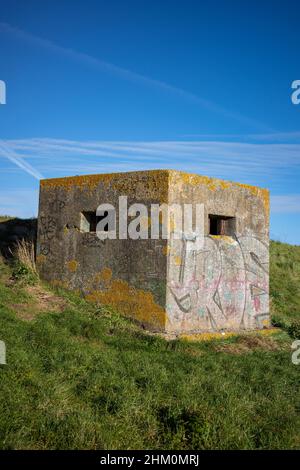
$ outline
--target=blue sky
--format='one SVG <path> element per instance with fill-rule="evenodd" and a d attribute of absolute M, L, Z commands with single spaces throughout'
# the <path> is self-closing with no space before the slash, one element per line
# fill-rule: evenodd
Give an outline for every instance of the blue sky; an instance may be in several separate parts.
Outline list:
<path fill-rule="evenodd" d="M 300 105 L 292 105 L 292 80 L 300 79 L 299 58 L 300 31 L 299 24 L 300 4 L 295 1 L 163 1 L 89 1 L 66 1 L 0 0 L 0 79 L 5 81 L 7 89 L 7 103 L 0 106 L 0 212 L 25 217 L 37 215 L 39 178 L 78 174 L 158 168 L 172 168 L 268 187 L 271 192 L 271 237 L 300 245 Z"/>

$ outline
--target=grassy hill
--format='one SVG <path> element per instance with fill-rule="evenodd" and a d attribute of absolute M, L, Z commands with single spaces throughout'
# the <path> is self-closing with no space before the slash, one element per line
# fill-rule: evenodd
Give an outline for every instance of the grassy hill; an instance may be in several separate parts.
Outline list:
<path fill-rule="evenodd" d="M 271 304 L 272 320 L 274 324 L 288 330 L 292 337 L 296 337 L 300 338 L 300 246 L 293 246 L 286 244 L 272 241 L 270 248 L 270 284 Z"/>
<path fill-rule="evenodd" d="M 272 449 L 300 447 L 300 420 L 299 377 L 300 367 L 291 363 L 291 342 L 299 333 L 300 303 L 300 248 L 273 242 L 271 246 L 271 277 L 272 311 L 274 322 L 283 329 L 271 335 L 252 333 L 221 340 L 190 342 L 182 340 L 165 341 L 159 337 L 148 335 L 133 324 L 108 308 L 100 308 L 90 304 L 74 294 L 58 289 L 53 289 L 38 280 L 36 276 L 19 262 L 0 262 L 0 339 L 5 341 L 7 348 L 7 365 L 0 366 L 0 448 L 5 449 L 216 449 Z"/>

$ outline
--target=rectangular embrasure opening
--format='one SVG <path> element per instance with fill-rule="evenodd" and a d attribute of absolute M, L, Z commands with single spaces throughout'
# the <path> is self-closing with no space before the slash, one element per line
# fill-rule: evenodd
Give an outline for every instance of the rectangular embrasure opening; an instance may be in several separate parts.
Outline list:
<path fill-rule="evenodd" d="M 96 211 L 83 211 L 82 213 L 81 211 L 80 230 L 83 232 L 96 232 L 97 224 L 106 217 L 108 216 L 108 211 L 104 211 L 104 215 L 102 216 L 98 216 L 96 215 Z M 108 222 L 104 227 L 104 231 L 108 232 Z"/>
<path fill-rule="evenodd" d="M 209 234 L 212 235 L 219 235 L 234 236 L 234 235 L 236 231 L 236 218 L 234 217 L 225 216 L 219 215 L 209 214 Z"/>

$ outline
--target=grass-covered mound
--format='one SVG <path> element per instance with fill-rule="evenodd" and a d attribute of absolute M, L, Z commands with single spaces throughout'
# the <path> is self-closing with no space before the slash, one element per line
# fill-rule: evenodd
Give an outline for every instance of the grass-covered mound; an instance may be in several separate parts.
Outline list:
<path fill-rule="evenodd" d="M 0 448 L 7 449 L 210 449 L 271 449 L 300 447 L 299 392 L 299 367 L 291 363 L 291 344 L 297 331 L 290 326 L 299 318 L 299 248 L 273 243 L 271 249 L 271 275 L 272 309 L 277 321 L 288 330 L 271 335 L 252 334 L 207 342 L 166 341 L 156 336 L 149 336 L 132 323 L 109 309 L 101 309 L 66 291 L 53 289 L 42 283 L 19 263 L 0 263 L 0 339 L 5 341 L 7 349 L 7 365 L 0 366 Z"/>

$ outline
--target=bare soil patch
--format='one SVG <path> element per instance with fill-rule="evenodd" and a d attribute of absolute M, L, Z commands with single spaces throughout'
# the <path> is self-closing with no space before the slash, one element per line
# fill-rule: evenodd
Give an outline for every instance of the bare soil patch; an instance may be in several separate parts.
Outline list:
<path fill-rule="evenodd" d="M 39 285 L 35 285 L 31 286 L 26 286 L 25 288 L 26 292 L 30 295 L 31 299 L 28 303 L 15 303 L 10 305 L 16 312 L 18 316 L 24 320 L 30 321 L 34 319 L 38 314 L 48 312 L 62 312 L 66 308 L 67 304 L 66 300 L 48 291 Z"/>
<path fill-rule="evenodd" d="M 213 347 L 219 352 L 223 352 L 233 354 L 243 354 L 255 350 L 274 351 L 283 349 L 283 344 L 281 344 L 277 341 L 270 337 L 251 334 L 238 337 L 236 341 L 232 343 L 227 343 L 217 344 Z"/>

